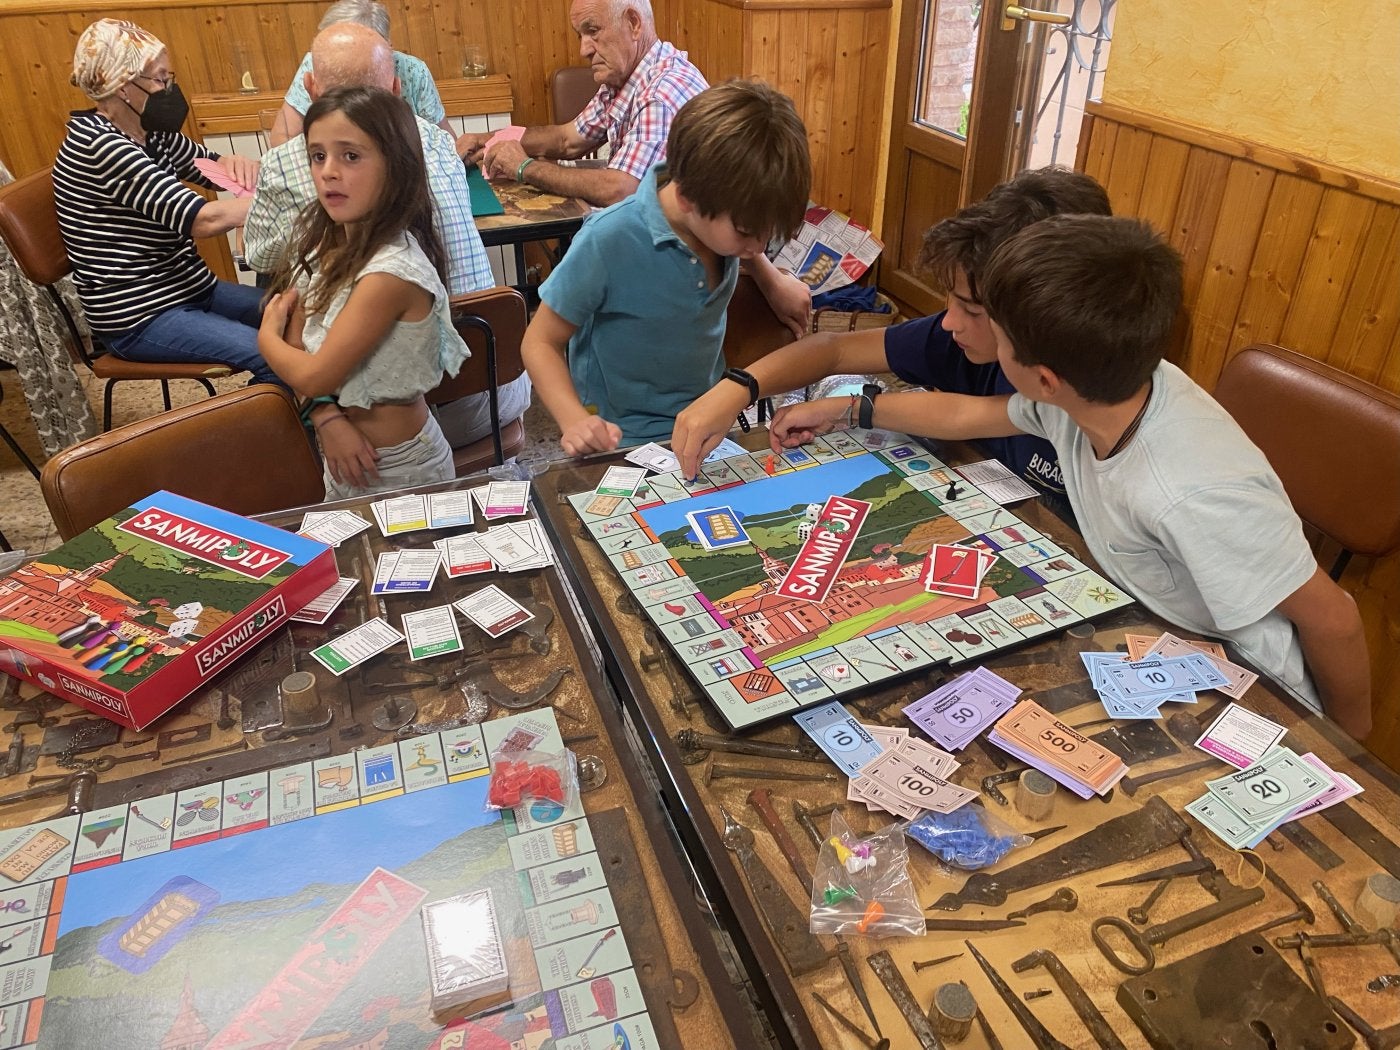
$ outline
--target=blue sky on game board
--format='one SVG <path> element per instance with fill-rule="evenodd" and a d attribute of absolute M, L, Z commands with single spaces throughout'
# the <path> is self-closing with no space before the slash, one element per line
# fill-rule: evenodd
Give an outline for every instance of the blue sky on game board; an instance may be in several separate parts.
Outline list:
<path fill-rule="evenodd" d="M 688 528 L 685 514 L 710 507 L 729 506 L 740 515 L 770 513 L 777 509 L 811 502 L 822 503 L 832 494 L 848 494 L 870 479 L 889 473 L 894 469 L 874 455 L 860 455 L 765 479 L 760 483 L 750 483 L 705 494 L 639 512 L 658 536 L 678 528 Z"/>
<path fill-rule="evenodd" d="M 93 870 L 71 876 L 61 916 L 60 934 L 130 914 L 171 877 L 184 874 L 219 891 L 221 902 L 254 901 L 291 895 L 310 883 L 358 883 L 377 866 L 393 870 L 420 857 L 464 831 L 496 821 L 499 815 L 484 808 L 489 778 L 484 776 L 448 785 Z"/>

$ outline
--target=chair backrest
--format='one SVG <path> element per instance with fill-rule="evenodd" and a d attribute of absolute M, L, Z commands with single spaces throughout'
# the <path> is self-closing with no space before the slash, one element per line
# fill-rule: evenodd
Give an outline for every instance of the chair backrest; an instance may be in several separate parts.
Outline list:
<path fill-rule="evenodd" d="M 1274 345 L 1260 344 L 1244 348 L 1227 363 L 1213 394 L 1270 460 L 1300 517 L 1348 550 L 1369 557 L 1380 557 L 1400 548 L 1400 397 L 1307 356 Z"/>
<path fill-rule="evenodd" d="M 209 398 L 110 431 L 58 453 L 43 466 L 40 488 L 62 539 L 68 539 L 161 488 L 238 514 L 253 515 L 318 502 L 324 498 L 322 474 L 290 395 L 280 387 L 262 384 Z"/>
<path fill-rule="evenodd" d="M 50 167 L 21 178 L 0 189 L 0 233 L 24 276 L 38 285 L 52 285 L 68 274 L 71 268 L 59 227 Z"/>
<path fill-rule="evenodd" d="M 442 404 L 489 390 L 487 336 L 478 322 L 485 322 L 495 339 L 496 387 L 501 386 L 519 377 L 525 371 L 521 354 L 521 343 L 529 319 L 524 297 L 512 287 L 496 287 L 453 297 L 451 302 L 454 324 L 471 351 L 471 357 L 464 362 L 456 377 L 446 379 L 424 396 L 430 405 Z"/>
<path fill-rule="evenodd" d="M 776 316 L 753 280 L 747 274 L 741 274 L 727 309 L 723 354 L 728 367 L 746 368 L 761 357 L 795 340 L 793 334 Z"/>
<path fill-rule="evenodd" d="M 551 77 L 550 92 L 552 124 L 561 124 L 571 121 L 578 115 L 597 92 L 598 84 L 594 81 L 591 66 L 566 66 L 555 70 Z"/>

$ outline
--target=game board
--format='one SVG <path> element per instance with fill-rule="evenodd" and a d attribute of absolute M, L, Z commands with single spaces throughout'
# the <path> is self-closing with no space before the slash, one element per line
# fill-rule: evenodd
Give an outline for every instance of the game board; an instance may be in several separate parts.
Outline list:
<path fill-rule="evenodd" d="M 775 458 L 770 476 L 765 452 L 708 462 L 693 484 L 672 473 L 649 476 L 645 487 L 629 499 L 588 492 L 572 494 L 569 500 L 641 607 L 727 722 L 737 730 L 940 664 L 970 661 L 1130 604 L 1132 598 L 966 481 L 916 441 L 888 431 L 854 429 L 835 433 Z M 933 544 L 977 546 L 997 555 L 975 598 L 959 599 L 926 592 L 919 576 Z"/>
<path fill-rule="evenodd" d="M 63 1050 L 91 1046 L 168 1048 L 301 1047 L 505 1050 L 654 1048 L 658 1045 L 589 825 L 580 807 L 538 803 L 501 816 L 484 808 L 489 755 L 505 741 L 557 751 L 563 747 L 551 712 L 524 714 L 0 833 L 0 1045 Z M 419 906 L 484 886 L 492 891 L 515 1003 L 495 1014 L 441 1026 L 429 1014 L 428 964 Z"/>

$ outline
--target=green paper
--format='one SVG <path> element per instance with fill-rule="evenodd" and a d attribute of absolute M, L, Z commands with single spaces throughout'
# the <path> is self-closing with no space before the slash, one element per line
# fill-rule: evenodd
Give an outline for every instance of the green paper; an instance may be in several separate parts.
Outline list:
<path fill-rule="evenodd" d="M 477 218 L 504 214 L 505 210 L 496 194 L 477 166 L 473 165 L 466 168 L 473 217 Z"/>

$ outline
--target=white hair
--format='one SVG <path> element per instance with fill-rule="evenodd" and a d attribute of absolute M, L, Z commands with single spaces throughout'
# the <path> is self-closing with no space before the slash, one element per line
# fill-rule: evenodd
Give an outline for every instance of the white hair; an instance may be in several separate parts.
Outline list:
<path fill-rule="evenodd" d="M 343 23 L 353 23 L 365 26 L 375 31 L 387 41 L 390 41 L 390 22 L 388 12 L 384 5 L 376 0 L 338 0 L 327 9 L 317 28 L 323 30 L 333 25 Z M 645 3 L 650 0 L 636 0 Z"/>
<path fill-rule="evenodd" d="M 650 0 L 607 0 L 607 11 L 611 20 L 615 22 L 621 20 L 625 12 L 629 9 L 635 10 L 646 25 L 654 25 L 654 16 Z"/>

